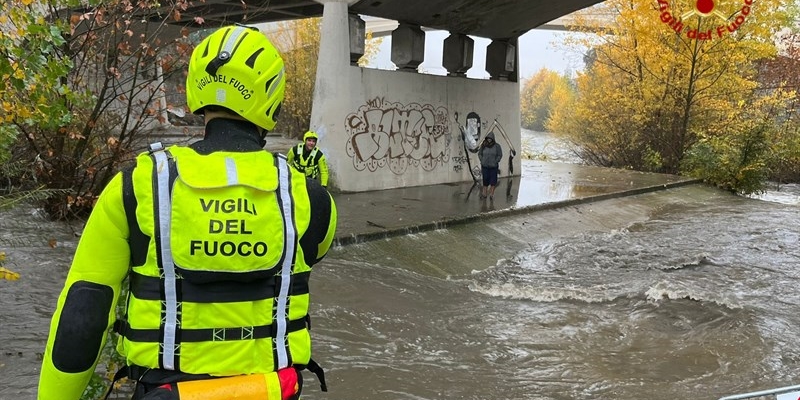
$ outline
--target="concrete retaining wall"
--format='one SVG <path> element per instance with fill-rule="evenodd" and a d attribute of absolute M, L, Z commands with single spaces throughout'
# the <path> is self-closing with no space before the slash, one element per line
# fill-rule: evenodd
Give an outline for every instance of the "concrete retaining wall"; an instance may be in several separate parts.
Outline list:
<path fill-rule="evenodd" d="M 503 146 L 504 158 L 500 165 L 505 177 L 508 173 L 507 162 L 511 148 L 520 149 L 519 83 L 514 82 L 467 79 L 462 77 L 447 77 L 404 72 L 367 69 L 352 66 L 347 69 L 347 77 L 339 77 L 353 83 L 343 91 L 327 92 L 323 89 L 316 94 L 325 98 L 314 108 L 320 121 L 327 121 L 312 126 L 320 135 L 319 147 L 325 152 L 332 175 L 332 186 L 342 191 L 361 191 L 465 181 L 472 181 L 468 166 L 467 155 L 471 156 L 469 163 L 473 168 L 479 165 L 476 154 L 465 152 L 459 125 L 465 126 L 467 113 L 474 111 L 482 117 L 482 136 L 491 128 L 495 117 L 508 135 L 510 142 L 506 141 L 498 129 L 494 128 L 497 141 Z M 514 157 L 515 171 L 520 171 L 519 157 Z"/>
<path fill-rule="evenodd" d="M 509 147 L 520 149 L 519 83 L 515 82 L 435 76 L 413 72 L 364 69 L 351 64 L 352 45 L 347 0 L 330 0 L 325 2 L 321 31 L 321 39 L 310 127 L 318 132 L 320 139 L 318 146 L 325 152 L 331 172 L 330 186 L 343 192 L 354 192 L 455 182 L 472 181 L 467 159 L 474 168 L 478 166 L 477 156 L 464 150 L 459 124 L 466 125 L 466 114 L 472 111 L 477 112 L 484 123 L 484 134 L 495 118 L 507 132 L 508 142 L 497 132 L 497 142 L 503 146 L 506 153 L 502 166 L 507 176 Z M 518 173 L 520 165 L 516 157 L 514 170 Z M 459 122 L 454 121 L 455 113 L 459 114 Z"/>

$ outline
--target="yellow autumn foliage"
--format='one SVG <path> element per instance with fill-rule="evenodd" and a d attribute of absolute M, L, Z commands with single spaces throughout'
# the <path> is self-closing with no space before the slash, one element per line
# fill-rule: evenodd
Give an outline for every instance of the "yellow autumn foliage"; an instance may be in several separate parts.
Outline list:
<path fill-rule="evenodd" d="M 0 280 L 9 280 L 11 281 L 18 280 L 20 277 L 19 273 L 14 272 L 3 267 L 3 263 L 6 258 L 6 252 L 0 252 Z"/>
<path fill-rule="evenodd" d="M 759 90 L 757 61 L 774 57 L 776 53 L 774 33 L 791 23 L 789 0 L 762 0 L 749 6 L 741 2 L 717 2 L 714 14 L 704 16 L 692 11 L 698 6 L 696 1 L 649 2 L 625 0 L 607 0 L 584 12 L 578 19 L 580 25 L 592 26 L 591 16 L 604 15 L 610 18 L 595 25 L 593 34 L 574 35 L 567 45 L 591 50 L 586 54 L 587 66 L 575 79 L 577 92 L 573 100 L 552 114 L 547 127 L 582 147 L 585 161 L 605 166 L 669 173 L 682 173 L 685 162 L 693 153 L 694 146 L 701 142 L 728 143 L 748 142 L 743 137 L 756 133 L 778 115 L 760 99 L 781 95 L 773 91 Z M 752 169 L 752 165 L 731 166 L 731 174 L 736 175 L 735 168 Z M 716 148 L 714 152 L 739 151 L 733 148 L 725 149 Z M 762 140 L 771 140 L 768 134 Z"/>
<path fill-rule="evenodd" d="M 0 105 L 0 161 L 11 175 L 2 177 L 13 183 L 11 196 L 23 197 L 35 190 L 39 193 L 33 200 L 53 218 L 80 218 L 88 214 L 98 194 L 122 164 L 127 163 L 140 145 L 135 136 L 146 134 L 167 120 L 166 109 L 184 106 L 182 73 L 194 43 L 187 30 L 168 31 L 167 24 L 159 24 L 141 16 L 165 17 L 186 4 L 149 2 L 97 2 L 6 0 L 0 2 L 0 54 Z M 110 146 L 109 138 L 124 138 L 115 146 Z M 80 14 L 66 11 L 80 6 Z M 130 35 L 142 27 L 147 33 Z M 40 167 L 32 168 L 34 158 Z"/>
<path fill-rule="evenodd" d="M 556 104 L 554 94 L 564 94 L 569 91 L 569 79 L 553 71 L 543 68 L 523 83 L 520 95 L 520 108 L 522 127 L 536 131 L 544 131 L 550 117 L 555 111 Z"/>
<path fill-rule="evenodd" d="M 19 273 L 14 272 L 7 269 L 3 267 L 0 267 L 0 279 L 7 280 L 11 281 L 18 280 L 20 277 Z"/>
<path fill-rule="evenodd" d="M 321 18 L 309 18 L 282 22 L 278 24 L 277 30 L 267 34 L 280 50 L 284 59 L 287 79 L 285 93 L 285 97 L 276 129 L 291 138 L 301 138 L 309 128 L 313 98 L 320 42 Z M 377 55 L 381 40 L 370 40 L 372 32 L 366 32 L 366 40 L 365 53 L 357 63 L 364 66 Z"/>

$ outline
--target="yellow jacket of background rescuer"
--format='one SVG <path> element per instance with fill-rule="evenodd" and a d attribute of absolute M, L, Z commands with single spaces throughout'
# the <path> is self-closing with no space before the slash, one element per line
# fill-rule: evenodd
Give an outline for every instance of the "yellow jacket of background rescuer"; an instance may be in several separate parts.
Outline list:
<path fill-rule="evenodd" d="M 305 147 L 305 143 L 301 143 L 289 149 L 287 156 L 289 164 L 305 174 L 308 177 L 312 179 L 319 179 L 322 185 L 326 187 L 328 184 L 329 174 L 326 157 L 323 152 L 316 147 L 309 151 Z"/>
<path fill-rule="evenodd" d="M 307 321 L 309 297 L 307 285 L 312 265 L 323 257 L 331 245 L 336 223 L 336 209 L 330 197 L 320 241 L 303 246 L 303 238 L 312 223 L 311 202 L 305 176 L 289 167 L 284 159 L 264 151 L 217 151 L 202 155 L 189 147 L 173 147 L 140 155 L 132 172 L 118 174 L 103 191 L 83 233 L 52 322 L 39 385 L 39 399 L 77 399 L 87 386 L 112 323 L 122 335 L 117 347 L 129 365 L 217 376 L 272 372 L 288 366 L 308 364 L 312 354 Z M 130 292 L 123 316 L 114 312 L 124 277 L 129 276 Z M 135 215 L 127 215 L 126 210 L 135 210 Z"/>

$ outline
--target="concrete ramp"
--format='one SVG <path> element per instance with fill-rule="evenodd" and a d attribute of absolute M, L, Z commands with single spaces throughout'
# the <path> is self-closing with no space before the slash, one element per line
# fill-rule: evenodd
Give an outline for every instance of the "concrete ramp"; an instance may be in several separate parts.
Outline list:
<path fill-rule="evenodd" d="M 409 269 L 417 273 L 445 278 L 466 275 L 495 265 L 499 260 L 512 257 L 521 250 L 590 231 L 609 232 L 625 229 L 637 223 L 649 220 L 664 210 L 687 207 L 693 204 L 711 202 L 720 197 L 733 195 L 701 184 L 694 183 L 682 186 L 640 194 L 611 197 L 590 202 L 561 205 L 552 202 L 548 207 L 522 209 L 517 212 L 499 213 L 472 219 L 466 223 L 455 224 L 438 229 L 428 230 L 336 247 L 332 253 L 335 257 L 393 267 Z"/>

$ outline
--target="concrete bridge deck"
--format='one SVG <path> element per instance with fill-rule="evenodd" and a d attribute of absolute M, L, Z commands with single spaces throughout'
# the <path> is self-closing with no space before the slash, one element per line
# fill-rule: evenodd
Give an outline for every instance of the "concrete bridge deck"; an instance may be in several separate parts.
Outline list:
<path fill-rule="evenodd" d="M 419 26 L 492 39 L 510 39 L 518 37 L 529 31 L 575 11 L 600 3 L 603 0 L 562 0 L 557 2 L 540 0 L 327 0 L 252 0 L 237 2 L 226 0 L 207 0 L 202 2 L 192 3 L 175 18 L 170 18 L 165 21 L 174 32 L 184 28 L 211 27 L 239 23 L 252 24 L 322 16 L 325 3 L 345 3 L 351 13 L 388 19 Z M 161 10 L 163 14 L 169 14 L 169 7 L 165 5 Z M 159 20 L 153 15 L 152 20 Z"/>

